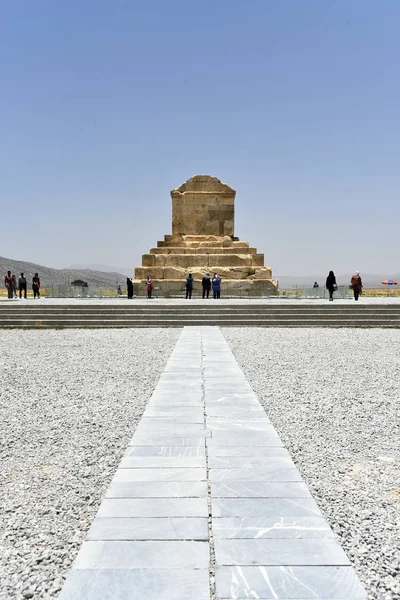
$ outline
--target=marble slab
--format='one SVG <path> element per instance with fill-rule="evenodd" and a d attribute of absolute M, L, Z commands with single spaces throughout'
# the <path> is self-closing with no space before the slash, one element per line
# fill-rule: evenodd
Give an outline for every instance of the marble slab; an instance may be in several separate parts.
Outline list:
<path fill-rule="evenodd" d="M 209 468 L 218 469 L 255 469 L 277 467 L 295 468 L 295 465 L 289 455 L 285 456 L 256 457 L 236 456 L 227 456 L 223 457 L 209 456 L 208 463 Z"/>
<path fill-rule="evenodd" d="M 193 541 L 84 541 L 74 563 L 74 569 L 143 569 L 147 568 L 180 569 L 190 568 L 195 569 L 209 568 L 209 547 L 207 542 Z"/>
<path fill-rule="evenodd" d="M 270 517 L 311 517 L 316 516 L 320 517 L 321 513 L 315 501 L 311 498 L 212 498 L 212 512 L 213 518 L 235 516 L 242 517 L 259 516 L 267 518 Z"/>
<path fill-rule="evenodd" d="M 274 538 L 290 539 L 299 538 L 309 539 L 322 538 L 337 538 L 323 517 L 281 517 L 280 516 L 267 518 L 261 517 L 239 517 L 213 518 L 212 523 L 212 527 L 214 538 L 244 539 L 249 538 L 253 539 Z"/>
<path fill-rule="evenodd" d="M 148 408 L 166 409 L 167 407 L 179 409 L 191 409 L 204 410 L 204 403 L 201 395 L 199 393 L 198 397 L 194 396 L 184 396 L 180 395 L 179 397 L 175 394 L 170 394 L 166 397 L 160 394 L 151 398 L 147 405 Z"/>
<path fill-rule="evenodd" d="M 180 481 L 182 482 L 158 482 L 125 482 L 111 483 L 106 492 L 105 498 L 153 498 L 206 497 L 208 488 L 206 481 L 194 482 Z"/>
<path fill-rule="evenodd" d="M 206 379 L 211 378 L 221 378 L 222 375 L 225 378 L 233 377 L 231 378 L 234 379 L 240 377 L 245 380 L 245 377 L 243 373 L 240 369 L 236 363 L 236 365 L 231 361 L 227 361 L 227 365 L 223 367 L 205 366 L 204 371 L 204 376 Z"/>
<path fill-rule="evenodd" d="M 219 418 L 217 419 L 207 418 L 206 423 L 207 429 L 214 431 L 240 432 L 247 431 L 263 431 L 268 433 L 273 431 L 273 427 L 267 417 L 262 416 L 256 420 L 245 419 L 241 420 L 234 420 L 227 418 Z"/>
<path fill-rule="evenodd" d="M 195 423 L 204 423 L 204 408 L 191 408 L 175 406 L 159 406 L 155 407 L 147 407 L 143 415 L 143 419 L 153 419 L 166 420 L 175 420 L 177 423 L 182 422 L 186 423 L 190 422 Z"/>
<path fill-rule="evenodd" d="M 303 481 L 299 472 L 296 468 L 275 467 L 264 466 L 260 467 L 237 469 L 209 469 L 209 478 L 211 482 L 239 482 L 243 481 L 252 482 L 267 482 L 278 481 L 282 482 L 287 481 Z"/>
<path fill-rule="evenodd" d="M 156 427 L 160 425 L 165 426 L 169 425 L 173 427 L 177 425 L 186 424 L 192 425 L 197 424 L 204 424 L 204 415 L 200 410 L 197 415 L 193 414 L 181 414 L 177 413 L 161 414 L 144 414 L 142 418 L 142 423 L 145 425 L 149 425 L 151 421 Z"/>
<path fill-rule="evenodd" d="M 240 567 L 231 566 L 216 568 L 216 592 L 217 600 L 233 598 L 243 600 L 251 598 L 263 600 L 281 599 L 290 600 L 367 600 L 367 595 L 351 567 L 309 566 L 283 566 L 279 567 L 259 566 L 246 566 Z"/>
<path fill-rule="evenodd" d="M 208 519 L 204 518 L 97 518 L 93 521 L 86 538 L 87 541 L 146 540 L 208 540 Z"/>
<path fill-rule="evenodd" d="M 235 498 L 306 498 L 311 497 L 311 493 L 304 482 L 272 482 L 268 481 L 252 482 L 243 482 L 233 481 L 224 483 L 213 483 L 211 486 L 212 496 L 216 498 L 220 497 Z"/>
<path fill-rule="evenodd" d="M 152 468 L 148 469 L 144 468 L 133 469 L 126 468 L 122 469 L 118 469 L 115 474 L 112 483 L 118 482 L 122 482 L 169 481 L 177 482 L 180 481 L 205 481 L 207 477 L 205 468 Z"/>
<path fill-rule="evenodd" d="M 147 568 L 145 569 L 72 569 L 69 574 L 65 585 L 60 596 L 60 600 L 128 600 L 133 597 L 142 600 L 210 600 L 209 574 L 208 569 L 159 569 Z"/>
<path fill-rule="evenodd" d="M 188 385 L 191 387 L 195 385 L 202 386 L 202 380 L 201 371 L 200 368 L 195 376 L 192 372 L 189 376 L 189 373 L 184 373 L 180 370 L 181 371 L 174 370 L 167 372 L 163 372 L 160 377 L 157 388 L 163 384 L 172 382 L 177 384 L 177 386 L 183 386 Z"/>
<path fill-rule="evenodd" d="M 207 498 L 188 498 L 148 498 L 116 499 L 104 499 L 101 503 L 97 515 L 98 518 L 128 518 L 151 517 L 208 517 L 208 509 Z"/>
<path fill-rule="evenodd" d="M 131 469 L 132 468 L 206 468 L 206 461 L 205 457 L 178 457 L 152 456 L 148 457 L 144 456 L 134 457 L 131 456 L 122 458 L 118 468 L 120 469 L 127 468 Z"/>
<path fill-rule="evenodd" d="M 223 392 L 230 393 L 234 388 L 237 394 L 249 394 L 252 390 L 251 385 L 247 384 L 241 380 L 231 381 L 208 380 L 204 382 L 204 386 L 205 394 L 208 392 Z"/>
<path fill-rule="evenodd" d="M 263 457 L 270 458 L 276 458 L 280 457 L 285 458 L 290 458 L 290 455 L 284 447 L 280 446 L 214 446 L 212 447 L 208 447 L 208 453 L 209 457 L 242 457 L 259 458 Z"/>
<path fill-rule="evenodd" d="M 243 407 L 233 404 L 221 406 L 217 404 L 213 404 L 206 402 L 205 410 L 207 418 L 214 417 L 223 417 L 229 419 L 234 419 L 249 418 L 254 419 L 260 416 L 267 416 L 261 405 L 254 404 L 249 406 Z"/>
<path fill-rule="evenodd" d="M 253 391 L 248 389 L 244 391 L 241 390 L 239 391 L 232 388 L 226 391 L 222 390 L 212 389 L 212 388 L 205 391 L 205 399 L 206 403 L 221 403 L 222 401 L 226 404 L 231 405 L 236 405 L 239 407 L 243 407 L 246 402 L 253 401 L 254 405 L 261 406 L 258 399 L 256 395 Z"/>
<path fill-rule="evenodd" d="M 349 566 L 350 562 L 340 545 L 335 539 L 326 538 L 320 539 L 291 539 L 289 544 L 288 539 L 224 539 L 216 538 L 214 542 L 216 562 L 218 566 L 226 565 L 297 566 L 317 565 L 326 566 Z"/>
<path fill-rule="evenodd" d="M 135 435 L 129 443 L 129 446 L 205 446 L 205 440 L 208 438 L 202 437 L 200 438 L 198 437 L 160 436 L 148 435 Z"/>
<path fill-rule="evenodd" d="M 249 446 L 253 447 L 260 446 L 274 446 L 283 447 L 282 441 L 276 432 L 271 431 L 271 433 L 263 432 L 220 432 L 216 431 L 211 438 L 206 438 L 206 445 L 210 447 L 219 446 Z"/>
<path fill-rule="evenodd" d="M 205 428 L 203 423 L 191 425 L 187 424 L 179 424 L 175 425 L 154 423 L 153 425 L 142 420 L 140 425 L 136 428 L 135 436 L 145 436 L 149 435 L 160 436 L 195 437 L 211 437 L 211 432 Z"/>
<path fill-rule="evenodd" d="M 133 456 L 143 456 L 166 457 L 194 457 L 205 456 L 205 446 L 178 446 L 129 446 L 125 452 L 124 457 Z"/>
<path fill-rule="evenodd" d="M 149 419 L 142 419 L 134 434 L 137 435 L 148 435 L 150 434 L 166 436 L 191 437 L 211 437 L 211 432 L 204 427 L 204 422 L 196 424 L 179 424 L 154 422 L 151 423 Z"/>

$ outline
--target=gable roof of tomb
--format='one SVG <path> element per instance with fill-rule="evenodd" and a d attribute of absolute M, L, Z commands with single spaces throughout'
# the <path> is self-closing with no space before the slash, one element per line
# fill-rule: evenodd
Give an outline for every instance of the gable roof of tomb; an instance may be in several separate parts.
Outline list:
<path fill-rule="evenodd" d="M 235 194 L 236 192 L 232 187 L 222 182 L 218 178 L 208 175 L 195 175 L 176 188 L 171 191 L 171 195 L 175 195 L 188 193 L 192 194 L 199 193 L 213 193 L 225 194 L 223 193 Z"/>

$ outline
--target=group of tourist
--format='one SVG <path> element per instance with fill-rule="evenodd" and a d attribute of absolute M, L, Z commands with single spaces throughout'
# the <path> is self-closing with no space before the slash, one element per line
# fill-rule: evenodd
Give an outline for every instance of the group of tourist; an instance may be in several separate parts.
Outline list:
<path fill-rule="evenodd" d="M 214 299 L 219 299 L 221 296 L 221 279 L 217 273 L 215 273 L 212 279 L 209 272 L 207 272 L 202 279 L 202 298 L 209 298 L 210 292 L 212 289 Z M 192 297 L 194 282 L 194 278 L 190 272 L 185 282 L 186 299 L 191 299 Z M 145 282 L 147 294 L 147 298 L 151 299 L 153 290 L 153 282 L 150 275 L 148 275 Z M 132 278 L 127 278 L 127 298 L 132 299 L 134 294 Z"/>
<path fill-rule="evenodd" d="M 212 280 L 208 271 L 202 279 L 202 299 L 208 298 L 212 288 L 214 299 L 219 299 L 221 292 L 221 279 L 218 275 L 218 273 L 214 273 Z M 190 272 L 186 280 L 185 288 L 186 290 L 186 299 L 191 299 L 193 290 L 193 286 L 194 280 Z"/>
<path fill-rule="evenodd" d="M 362 280 L 360 276 L 358 269 L 351 278 L 350 286 L 353 291 L 355 301 L 358 301 L 359 296 L 362 294 Z M 326 282 L 326 288 L 329 293 L 329 300 L 333 302 L 333 296 L 334 292 L 338 290 L 338 286 L 336 282 L 336 278 L 334 272 L 330 271 L 327 277 Z M 314 283 L 314 287 L 318 287 L 318 283 L 316 286 Z"/>
<path fill-rule="evenodd" d="M 7 271 L 4 281 L 5 288 L 7 289 L 9 299 L 17 298 L 17 288 L 19 291 L 19 298 L 22 298 L 22 294 L 26 300 L 27 294 L 27 282 L 26 278 L 22 272 L 21 272 L 17 282 L 16 275 L 11 273 L 11 271 Z M 32 279 L 32 289 L 34 294 L 34 298 L 40 298 L 40 280 L 37 272 Z"/>

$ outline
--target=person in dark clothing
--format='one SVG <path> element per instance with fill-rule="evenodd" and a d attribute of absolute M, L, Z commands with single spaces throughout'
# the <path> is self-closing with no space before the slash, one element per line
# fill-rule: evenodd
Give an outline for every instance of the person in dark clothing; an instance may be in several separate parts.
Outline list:
<path fill-rule="evenodd" d="M 358 301 L 359 295 L 363 294 L 362 293 L 362 280 L 359 274 L 359 271 L 356 271 L 356 274 L 352 276 L 351 281 L 351 286 L 353 290 L 354 296 L 355 301 Z"/>
<path fill-rule="evenodd" d="M 131 279 L 129 278 L 127 278 L 127 297 L 128 299 L 132 299 L 133 297 L 133 284 Z"/>
<path fill-rule="evenodd" d="M 188 276 L 186 279 L 186 299 L 191 299 L 192 295 L 193 287 L 193 281 L 194 281 L 191 273 L 190 272 Z"/>
<path fill-rule="evenodd" d="M 207 272 L 203 278 L 202 281 L 202 294 L 203 300 L 205 297 L 209 298 L 209 295 L 211 287 L 211 281 L 209 273 Z"/>
<path fill-rule="evenodd" d="M 319 285 L 317 281 L 315 281 L 313 285 L 313 288 L 319 288 Z"/>
<path fill-rule="evenodd" d="M 8 271 L 6 275 L 5 276 L 4 283 L 8 293 L 8 299 L 13 299 L 14 293 L 13 287 L 13 283 L 11 271 Z"/>
<path fill-rule="evenodd" d="M 326 288 L 328 289 L 329 293 L 329 300 L 333 302 L 333 292 L 337 290 L 337 288 L 336 279 L 333 271 L 330 271 L 326 280 Z"/>
<path fill-rule="evenodd" d="M 213 295 L 214 299 L 219 299 L 220 297 L 221 283 L 221 279 L 216 272 L 215 274 L 214 272 L 214 278 L 213 276 L 212 283 Z"/>
<path fill-rule="evenodd" d="M 32 280 L 32 288 L 34 295 L 34 299 L 39 298 L 40 298 L 40 280 L 37 272 L 35 274 Z"/>
<path fill-rule="evenodd" d="M 26 300 L 27 294 L 27 282 L 23 272 L 22 274 L 21 272 L 19 279 L 18 280 L 19 296 L 20 300 L 22 296 L 22 292 L 24 293 L 24 297 Z"/>

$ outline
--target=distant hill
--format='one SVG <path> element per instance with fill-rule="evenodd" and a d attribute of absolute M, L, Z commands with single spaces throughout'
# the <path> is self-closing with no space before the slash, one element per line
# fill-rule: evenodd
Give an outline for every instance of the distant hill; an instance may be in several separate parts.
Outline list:
<path fill-rule="evenodd" d="M 43 287 L 56 284 L 67 284 L 75 280 L 80 279 L 86 281 L 90 287 L 113 289 L 119 284 L 125 284 L 127 275 L 122 273 L 114 272 L 104 272 L 99 270 L 87 269 L 57 269 L 51 268 L 25 261 L 19 261 L 3 257 L 0 257 L 0 275 L 4 276 L 8 270 L 16 274 L 17 278 L 22 271 L 30 283 L 35 272 L 38 272 Z M 3 281 L 1 281 L 1 285 L 3 288 Z"/>
<path fill-rule="evenodd" d="M 81 270 L 91 270 L 103 272 L 108 273 L 120 273 L 128 277 L 132 277 L 133 272 L 133 268 L 123 267 L 119 267 L 111 266 L 100 264 L 89 264 L 83 263 L 85 264 L 75 264 L 69 265 L 68 269 Z"/>

